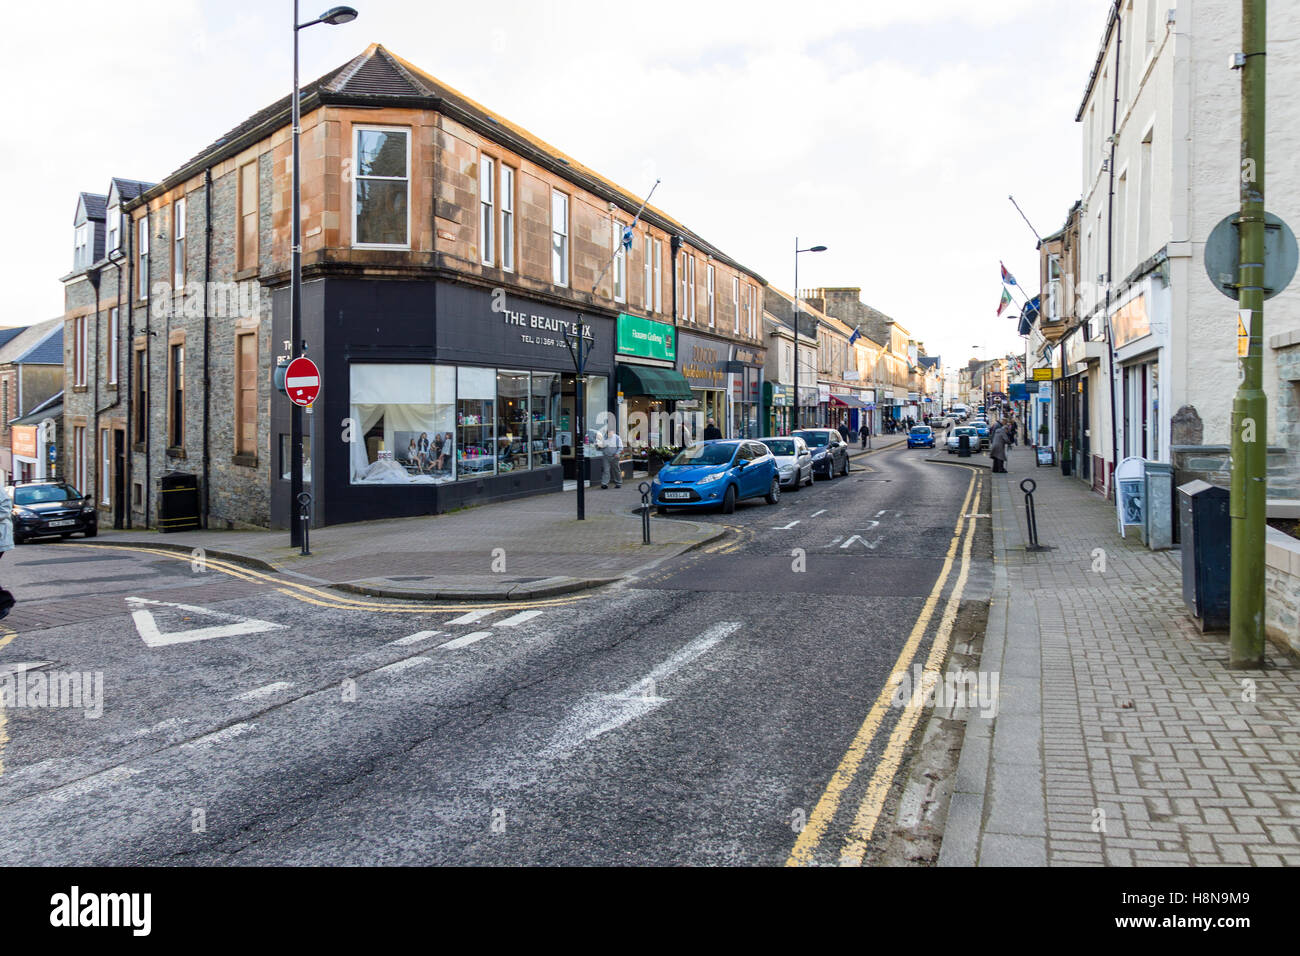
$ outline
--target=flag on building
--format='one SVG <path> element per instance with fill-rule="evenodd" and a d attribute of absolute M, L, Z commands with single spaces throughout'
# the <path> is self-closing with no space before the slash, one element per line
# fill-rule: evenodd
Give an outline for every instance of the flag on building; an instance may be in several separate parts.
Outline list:
<path fill-rule="evenodd" d="M 1002 292 L 1001 302 L 997 310 L 997 314 L 999 317 L 1011 303 L 1012 298 L 1009 292 L 1004 285 Z"/>
<path fill-rule="evenodd" d="M 853 345 L 856 341 L 861 335 L 860 328 L 855 328 L 854 332 L 853 332 L 848 341 L 849 345 Z"/>
<path fill-rule="evenodd" d="M 1017 285 L 1017 282 L 1013 275 L 1006 269 L 1005 265 L 1000 262 L 1002 282 L 1006 285 Z"/>

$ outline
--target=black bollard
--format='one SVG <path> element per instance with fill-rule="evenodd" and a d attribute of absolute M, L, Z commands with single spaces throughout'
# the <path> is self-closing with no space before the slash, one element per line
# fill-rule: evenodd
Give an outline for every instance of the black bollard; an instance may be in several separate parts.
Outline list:
<path fill-rule="evenodd" d="M 299 508 L 298 520 L 302 522 L 301 547 L 301 556 L 310 555 L 309 542 L 309 533 L 311 517 L 312 495 L 304 491 L 297 496 Z"/>
<path fill-rule="evenodd" d="M 641 510 L 642 514 L 643 536 L 643 544 L 647 545 L 651 544 L 650 528 L 650 512 L 651 508 L 650 499 L 650 495 L 651 487 L 650 483 L 642 481 L 638 487 L 642 497 L 642 503 Z"/>
<path fill-rule="evenodd" d="M 1032 478 L 1026 478 L 1019 485 L 1025 496 L 1025 504 L 1027 528 L 1029 543 L 1025 550 L 1032 552 L 1038 552 L 1051 550 L 1050 546 L 1039 545 L 1036 521 L 1036 511 L 1033 496 L 1037 484 Z"/>

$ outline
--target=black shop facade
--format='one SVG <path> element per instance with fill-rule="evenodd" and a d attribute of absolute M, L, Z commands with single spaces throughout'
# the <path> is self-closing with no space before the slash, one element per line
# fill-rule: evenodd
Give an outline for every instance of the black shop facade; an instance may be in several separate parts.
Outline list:
<path fill-rule="evenodd" d="M 564 480 L 576 474 L 575 448 L 581 440 L 589 457 L 598 424 L 610 412 L 615 319 L 513 294 L 443 281 L 404 282 L 324 277 L 303 284 L 302 322 L 309 355 L 321 369 L 322 391 L 310 414 L 304 414 L 304 488 L 312 493 L 315 525 L 441 513 L 453 508 L 562 490 Z M 290 405 L 281 393 L 272 393 L 272 524 L 288 527 Z M 281 347 L 288 338 L 288 294 L 276 292 L 273 342 Z M 580 325 L 585 329 L 586 375 L 579 383 L 565 333 L 573 340 Z M 586 434 L 577 427 L 578 388 L 582 389 Z"/>

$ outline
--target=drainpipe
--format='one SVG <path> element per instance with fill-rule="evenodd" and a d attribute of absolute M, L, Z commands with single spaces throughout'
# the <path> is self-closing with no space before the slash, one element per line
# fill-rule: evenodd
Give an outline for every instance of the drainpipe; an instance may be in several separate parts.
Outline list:
<path fill-rule="evenodd" d="M 1111 142 L 1109 165 L 1109 186 L 1107 220 L 1107 264 L 1105 314 L 1110 370 L 1112 450 L 1112 477 L 1119 460 L 1117 413 L 1117 401 L 1123 389 L 1117 388 L 1114 334 L 1110 309 L 1112 297 L 1113 243 L 1114 236 L 1113 221 L 1115 182 L 1116 141 L 1118 125 L 1120 55 L 1122 39 L 1122 18 L 1117 15 L 1116 22 L 1115 64 Z M 1114 497 L 1113 480 L 1108 480 L 1109 494 Z"/>
<path fill-rule="evenodd" d="M 150 527 L 152 489 L 151 484 L 152 420 L 151 422 L 153 351 L 151 339 L 157 334 L 152 328 L 152 309 L 155 301 L 151 298 L 146 312 L 145 339 L 145 364 L 144 373 L 146 377 L 145 396 L 145 406 L 143 411 L 146 479 L 144 488 L 145 528 Z M 155 240 L 153 231 L 151 209 L 146 201 L 144 218 L 150 243 L 149 264 L 152 270 Z M 147 291 L 152 292 L 149 281 L 150 276 L 144 276 Z"/>
<path fill-rule="evenodd" d="M 92 447 L 98 455 L 98 431 L 98 366 L 100 350 L 99 341 L 99 328 L 98 321 L 100 310 L 100 297 L 101 267 L 92 267 L 87 273 L 94 290 L 95 309 L 94 314 L 96 367 L 93 371 L 82 369 L 91 374 L 94 380 L 92 396 L 92 405 L 94 426 Z M 83 485 L 80 491 L 85 494 L 86 489 Z M 84 464 L 84 454 L 83 459 L 79 464 Z"/>
<path fill-rule="evenodd" d="M 211 320 L 209 304 L 211 297 L 210 271 L 213 229 L 212 222 L 212 181 L 211 166 L 205 169 L 205 219 L 204 282 L 203 355 L 203 420 L 202 513 L 204 530 L 208 528 L 210 505 L 210 431 L 209 427 L 210 405 L 209 357 Z"/>
<path fill-rule="evenodd" d="M 123 491 L 124 513 L 124 528 L 129 529 L 133 528 L 132 516 L 133 508 L 130 498 L 130 493 L 132 486 L 132 471 L 133 403 L 134 328 L 133 317 L 133 307 L 135 275 L 135 244 L 137 240 L 135 223 L 128 218 L 131 234 L 128 246 L 127 289 L 126 299 L 127 317 L 127 325 L 126 414 L 126 428 L 124 438 L 124 477 L 125 487 Z"/>

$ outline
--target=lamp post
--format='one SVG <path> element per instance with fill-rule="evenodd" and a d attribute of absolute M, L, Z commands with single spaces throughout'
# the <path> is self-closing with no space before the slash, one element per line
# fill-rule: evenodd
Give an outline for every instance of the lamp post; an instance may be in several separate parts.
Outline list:
<path fill-rule="evenodd" d="M 357 10 L 347 6 L 334 7 L 309 22 L 299 23 L 298 0 L 293 1 L 293 87 L 291 107 L 292 156 L 291 211 L 290 354 L 290 360 L 306 352 L 301 325 L 301 225 L 299 140 L 300 135 L 299 49 L 298 34 L 302 30 L 319 23 L 341 25 L 357 18 Z M 302 546 L 302 523 L 296 517 L 300 494 L 303 490 L 303 429 L 302 408 L 294 403 L 291 408 L 290 455 L 291 459 L 289 513 L 291 546 Z"/>
<path fill-rule="evenodd" d="M 827 247 L 823 245 L 818 245 L 803 249 L 799 249 L 799 243 L 796 236 L 795 245 L 794 288 L 794 398 L 792 432 L 800 428 L 799 363 L 800 306 L 800 297 L 798 281 L 798 256 L 803 253 L 810 252 L 818 253 L 826 251 Z"/>

